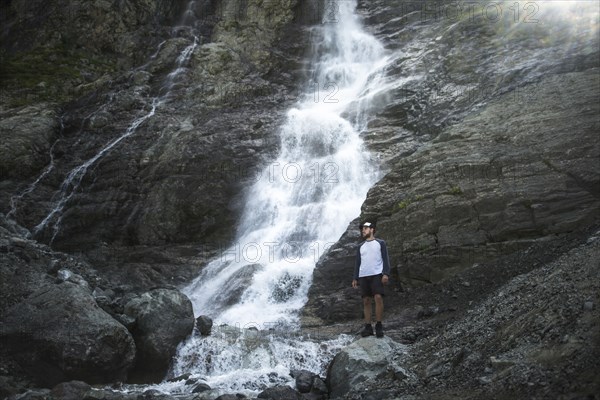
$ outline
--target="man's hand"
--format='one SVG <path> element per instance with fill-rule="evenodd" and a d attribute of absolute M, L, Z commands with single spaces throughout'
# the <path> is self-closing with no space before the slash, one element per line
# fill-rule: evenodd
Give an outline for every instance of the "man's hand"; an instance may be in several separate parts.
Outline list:
<path fill-rule="evenodd" d="M 382 278 L 382 283 L 383 285 L 387 285 L 389 281 L 389 277 L 387 275 L 383 275 Z"/>
<path fill-rule="evenodd" d="M 354 289 L 358 288 L 358 282 L 357 280 L 353 280 L 352 282 L 352 286 Z"/>

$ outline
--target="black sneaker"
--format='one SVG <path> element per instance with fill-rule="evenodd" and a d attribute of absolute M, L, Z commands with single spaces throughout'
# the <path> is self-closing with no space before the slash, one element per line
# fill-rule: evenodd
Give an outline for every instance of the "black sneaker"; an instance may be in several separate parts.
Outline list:
<path fill-rule="evenodd" d="M 364 328 L 363 329 L 360 334 L 361 334 L 362 337 L 372 336 L 374 334 L 373 331 L 371 324 L 365 324 Z"/>
<path fill-rule="evenodd" d="M 384 336 L 382 323 L 381 322 L 377 322 L 375 326 L 376 337 L 380 338 Z"/>

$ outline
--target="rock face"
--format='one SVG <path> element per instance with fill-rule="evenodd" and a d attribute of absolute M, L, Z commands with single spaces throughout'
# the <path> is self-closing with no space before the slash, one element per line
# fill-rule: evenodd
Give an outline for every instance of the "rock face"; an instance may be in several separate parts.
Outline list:
<path fill-rule="evenodd" d="M 302 89 L 296 85 L 312 72 L 301 62 L 311 39 L 310 25 L 321 19 L 320 1 L 235 0 L 174 2 L 161 0 L 83 1 L 12 0 L 3 4 L 1 40 L 0 157 L 0 333 L 3 339 L 2 364 L 21 367 L 14 375 L 30 375 L 46 387 L 63 380 L 82 379 L 89 383 L 121 379 L 133 365 L 134 343 L 124 324 L 134 332 L 139 358 L 137 377 L 160 376 L 177 342 L 188 334 L 190 312 L 184 298 L 172 292 L 152 287 L 186 283 L 233 238 L 245 192 L 278 149 L 277 128 Z M 598 134 L 599 88 L 598 10 L 591 1 L 560 9 L 554 2 L 468 2 L 464 4 L 390 0 L 359 1 L 358 6 L 368 30 L 379 38 L 391 55 L 381 92 L 370 99 L 372 119 L 362 137 L 381 167 L 381 180 L 369 191 L 360 218 L 378 218 L 378 236 L 387 241 L 392 263 L 392 283 L 385 302 L 392 310 L 402 308 L 400 285 L 418 294 L 502 257 L 528 258 L 506 281 L 535 267 L 528 246 L 553 248 L 569 235 L 599 226 L 600 182 Z M 496 325 L 502 354 L 492 354 L 478 341 L 475 349 L 441 348 L 443 360 L 435 364 L 423 343 L 415 360 L 424 383 L 454 376 L 469 382 L 472 364 L 483 370 L 477 377 L 499 389 L 505 375 L 527 388 L 517 372 L 538 371 L 511 359 L 510 344 L 527 344 L 528 324 L 537 327 L 531 337 L 565 342 L 532 357 L 552 365 L 573 356 L 587 356 L 558 315 L 546 315 L 554 324 L 535 324 L 535 316 L 522 307 L 526 316 L 516 322 Z M 349 287 L 358 235 L 357 219 L 318 264 L 303 316 L 306 323 L 319 324 L 359 319 L 360 296 Z M 402 386 L 402 373 L 382 369 L 390 360 L 366 341 L 358 341 L 369 357 L 342 353 L 332 367 L 330 386 L 335 395 L 346 396 L 347 363 L 376 365 L 380 373 L 391 386 Z M 591 287 L 584 297 L 570 296 L 582 309 L 568 308 L 581 321 L 579 331 L 592 330 L 599 306 Z M 165 322 L 148 310 L 148 303 L 175 317 L 163 336 L 152 329 Z M 585 357 L 589 370 L 579 382 L 597 384 L 597 364 Z M 465 328 L 457 325 L 444 338 L 458 344 Z M 493 310 L 492 299 L 477 314 Z M 531 382 L 542 388 L 544 381 L 531 376 Z M 517 292 L 531 290 L 527 285 L 515 285 Z M 568 286 L 555 285 L 557 293 L 570 290 Z M 467 327 L 486 328 L 471 319 Z M 387 338 L 374 345 L 392 346 Z M 81 359 L 80 346 L 90 353 Z M 582 371 L 571 364 L 568 371 Z"/>
<path fill-rule="evenodd" d="M 154 380 L 159 381 L 163 379 L 167 372 L 172 358 L 175 354 L 178 344 L 191 334 L 194 326 L 194 318 L 192 305 L 189 299 L 177 290 L 161 289 L 155 289 L 131 300 L 124 306 L 124 313 L 135 319 L 135 327 L 132 333 L 137 347 L 136 358 L 136 367 L 132 373 L 134 381 L 148 382 Z"/>
<path fill-rule="evenodd" d="M 0 329 L 0 338 L 3 344 L 3 352 L 13 356 L 28 373 L 35 378 L 38 384 L 51 386 L 63 381 L 73 379 L 83 380 L 90 383 L 107 382 L 126 379 L 127 371 L 133 366 L 135 347 L 133 339 L 127 330 L 104 311 L 98 307 L 87 287 L 67 281 L 59 284 L 50 283 L 43 286 L 23 301 L 11 308 L 4 317 Z"/>
<path fill-rule="evenodd" d="M 387 337 L 381 338 L 370 337 L 357 340 L 338 353 L 329 366 L 327 376 L 330 399 L 342 398 L 349 394 L 362 392 L 369 387 L 377 387 L 379 381 L 382 387 L 385 380 L 401 380 L 407 378 L 407 373 L 397 361 L 406 350 L 404 346 Z"/>
<path fill-rule="evenodd" d="M 491 398 L 593 398 L 600 388 L 600 347 L 595 345 L 598 341 L 600 333 L 596 328 L 600 317 L 599 308 L 586 306 L 588 302 L 597 303 L 600 283 L 596 278 L 600 270 L 600 231 L 595 231 L 579 244 L 531 271 L 514 277 L 495 289 L 484 291 L 472 305 L 444 316 L 399 322 L 399 331 L 387 330 L 391 334 L 402 332 L 401 337 L 415 329 L 425 329 L 428 333 L 412 343 L 399 361 L 400 365 L 408 366 L 408 378 L 392 381 L 383 379 L 364 387 L 359 384 L 346 399 L 444 398 L 473 400 Z M 536 258 L 542 258 L 549 250 L 542 247 L 537 250 Z M 431 286 L 427 287 L 434 298 L 436 290 Z M 376 391 L 387 392 L 386 396 L 375 395 Z M 446 289 L 452 288 L 445 282 L 439 285 Z M 498 275 L 489 267 L 485 273 Z M 513 259 L 512 264 L 528 263 Z M 395 323 L 387 320 L 388 327 Z"/>
<path fill-rule="evenodd" d="M 133 366 L 134 344 L 124 325 L 134 332 L 137 364 L 132 376 L 138 379 L 161 379 L 178 343 L 190 333 L 194 322 L 189 301 L 175 291 L 149 289 L 186 282 L 233 236 L 244 190 L 279 146 L 274 133 L 286 108 L 296 100 L 296 83 L 303 74 L 301 60 L 310 38 L 305 29 L 320 18 L 318 2 L 238 0 L 175 2 L 156 0 L 140 0 L 80 2 L 14 0 L 2 5 L 0 131 L 0 193 L 1 317 L 3 336 L 11 343 L 1 361 L 22 367 L 14 376 L 28 376 L 28 366 L 39 362 L 40 370 L 31 372 L 41 385 L 51 385 L 63 379 L 81 379 L 90 382 L 125 379 L 125 372 Z M 62 284 L 54 284 L 59 270 L 67 267 L 89 283 L 89 288 L 72 289 L 65 298 L 83 297 L 74 307 L 68 299 L 47 314 L 18 326 L 22 312 L 40 306 L 31 295 L 39 289 L 68 288 L 77 282 L 63 274 Z M 115 337 L 89 345 L 92 357 L 85 360 L 69 359 L 69 365 L 60 364 L 74 338 L 54 335 L 48 344 L 34 330 L 57 317 L 76 322 L 81 334 L 78 342 L 87 345 L 91 337 Z M 17 360 L 16 355 L 25 345 L 20 339 L 30 337 L 35 344 Z M 86 320 L 85 315 L 106 323 L 106 331 Z M 76 258 L 56 251 L 78 252 Z"/>
<path fill-rule="evenodd" d="M 28 118 L 37 111 L 5 104 L 2 129 L 16 138 L 5 146 L 3 161 L 8 169 L 28 154 L 30 168 L 1 170 L 10 179 L 4 182 L 3 203 L 10 204 L 10 197 L 18 197 L 13 216 L 32 231 L 37 239 L 66 250 L 97 250 L 100 242 L 118 246 L 196 243 L 213 249 L 231 239 L 244 187 L 255 178 L 267 156 L 277 149 L 277 139 L 273 134 L 287 105 L 294 101 L 295 82 L 301 75 L 300 60 L 309 37 L 303 31 L 313 3 L 248 1 L 189 2 L 190 10 L 161 1 L 131 1 L 116 6 L 100 3 L 88 8 L 74 4 L 65 14 L 78 22 L 56 33 L 74 40 L 64 52 L 56 51 L 55 41 L 39 41 L 51 27 L 63 26 L 65 17 L 57 12 L 59 2 L 43 7 L 19 1 L 11 2 L 5 34 L 8 54 L 6 90 L 14 94 L 6 99 L 26 104 L 49 98 L 46 110 L 64 109 L 41 134 L 35 135 L 13 123 L 22 114 Z M 41 54 L 54 53 L 55 63 L 67 63 L 73 76 L 73 90 L 49 82 L 60 77 L 58 72 L 42 82 L 32 82 L 32 94 L 25 90 L 20 65 Z M 29 14 L 43 13 L 42 24 L 26 44 L 14 21 Z M 108 51 L 106 68 L 93 57 Z M 87 62 L 70 64 L 72 57 L 85 57 L 76 51 L 84 52 Z M 87 73 L 89 82 L 79 82 L 80 75 Z M 35 117 L 37 127 L 46 122 L 39 116 Z M 184 65 L 178 65 L 180 54 L 187 60 Z M 51 159 L 51 168 L 40 178 Z M 63 106 L 61 99 L 75 100 Z M 121 253 L 109 252 L 113 258 Z"/>
<path fill-rule="evenodd" d="M 361 9 L 378 37 L 392 49 L 396 49 L 397 68 L 389 71 L 389 77 L 406 83 L 373 105 L 379 107 L 364 137 L 366 144 L 384 160 L 385 175 L 368 193 L 360 218 L 378 218 L 377 236 L 387 241 L 392 265 L 392 283 L 388 295 L 388 304 L 394 304 L 394 292 L 402 287 L 415 287 L 442 281 L 478 263 L 490 262 L 502 256 L 521 253 L 533 243 L 551 243 L 572 232 L 598 226 L 600 212 L 600 149 L 597 143 L 599 101 L 598 37 L 593 28 L 580 31 L 561 10 L 544 9 L 540 14 L 540 23 L 532 24 L 516 21 L 506 13 L 496 24 L 476 13 L 477 17 L 443 12 L 436 18 L 416 4 L 374 1 L 361 3 Z M 360 305 L 356 293 L 349 288 L 354 259 L 353 252 L 359 237 L 355 220 L 340 240 L 318 263 L 304 316 L 307 324 L 360 318 Z M 579 33 L 581 40 L 571 47 L 571 39 Z M 515 44 L 514 37 L 529 38 Z M 533 51 L 528 40 L 537 43 Z"/>

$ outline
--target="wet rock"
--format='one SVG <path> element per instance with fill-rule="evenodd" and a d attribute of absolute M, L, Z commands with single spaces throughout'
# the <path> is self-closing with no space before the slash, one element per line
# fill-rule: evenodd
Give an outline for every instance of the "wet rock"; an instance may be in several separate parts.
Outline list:
<path fill-rule="evenodd" d="M 430 364 L 429 364 L 425 370 L 425 377 L 427 378 L 431 378 L 437 376 L 443 375 L 444 373 L 448 372 L 449 368 L 448 364 L 445 361 L 441 360 L 437 360 Z"/>
<path fill-rule="evenodd" d="M 509 368 L 515 365 L 515 362 L 511 360 L 494 357 L 490 357 L 490 363 L 493 369 L 497 371 Z"/>
<path fill-rule="evenodd" d="M 246 396 L 239 394 L 233 395 L 235 394 L 225 394 L 216 398 L 215 400 L 238 400 L 246 398 Z"/>
<path fill-rule="evenodd" d="M 132 333 L 137 347 L 136 360 L 136 366 L 131 379 L 145 382 L 162 379 L 165 375 L 179 343 L 192 333 L 194 323 L 194 319 L 191 301 L 179 291 L 170 289 L 154 289 L 130 300 L 125 306 L 124 313 L 136 320 L 135 328 Z"/>
<path fill-rule="evenodd" d="M 202 336 L 206 336 L 210 335 L 212 329 L 213 323 L 212 319 L 210 317 L 206 316 L 199 316 L 196 320 L 196 325 L 198 329 L 198 330 Z"/>
<path fill-rule="evenodd" d="M 343 397 L 347 394 L 359 391 L 378 380 L 395 379 L 390 367 L 397 369 L 403 369 L 397 362 L 397 357 L 404 352 L 404 346 L 387 337 L 377 338 L 372 337 L 360 339 L 343 349 L 335 356 L 328 369 L 326 380 L 331 398 Z"/>
<path fill-rule="evenodd" d="M 310 392 L 313 386 L 313 383 L 317 375 L 309 371 L 303 370 L 294 370 L 289 373 L 295 379 L 296 385 L 296 389 L 301 393 L 306 393 Z"/>
<path fill-rule="evenodd" d="M 200 393 L 211 390 L 212 389 L 208 384 L 204 383 L 200 383 L 196 385 L 195 386 L 192 391 L 192 393 Z"/>
<path fill-rule="evenodd" d="M 58 384 L 52 389 L 51 394 L 52 397 L 58 400 L 81 400 L 87 392 L 91 389 L 90 385 L 84 382 L 80 381 L 71 381 Z"/>
<path fill-rule="evenodd" d="M 4 138 L 0 146 L 0 179 L 26 179 L 42 170 L 49 160 L 48 156 L 50 148 L 59 129 L 59 122 L 55 104 L 40 103 L 14 111 L 0 110 L 0 135 Z"/>
<path fill-rule="evenodd" d="M 598 179 L 597 166 L 590 161 L 599 156 L 597 152 L 584 144 L 594 139 L 595 129 L 588 110 L 591 104 L 597 105 L 597 94 L 588 88 L 598 85 L 598 76 L 593 68 L 587 71 L 547 76 L 538 83 L 524 101 L 516 103 L 510 94 L 500 95 L 479 112 L 446 129 L 449 140 L 437 139 L 413 154 L 398 161 L 390 172 L 370 190 L 363 208 L 364 215 L 382 216 L 378 222 L 378 235 L 387 241 L 391 264 L 398 266 L 391 271 L 402 281 L 414 285 L 444 281 L 480 262 L 491 262 L 503 256 L 514 255 L 524 256 L 525 249 L 534 244 L 550 242 L 575 229 L 585 229 L 595 224 L 600 206 L 597 195 Z M 340 286 L 330 284 L 331 279 L 341 284 L 349 280 L 347 265 L 351 265 L 353 258 L 351 251 L 358 233 L 351 223 L 349 230 L 332 249 L 338 250 L 321 258 L 315 271 L 305 315 L 327 321 L 346 318 L 359 308 L 351 291 L 343 292 Z M 499 115 L 508 112 L 514 117 L 521 115 L 524 123 L 516 127 L 511 125 L 511 119 L 502 119 Z M 422 246 L 411 238 L 430 236 L 437 239 Z M 577 120 L 579 128 L 569 136 L 559 133 L 570 129 L 571 120 Z M 569 161 L 563 158 L 560 148 L 570 148 Z M 395 293 L 390 291 L 385 302 L 394 302 Z M 576 107 L 563 108 L 565 99 Z M 532 204 L 543 204 L 544 208 L 534 208 Z M 561 92 L 561 99 L 552 94 Z"/>
<path fill-rule="evenodd" d="M 297 391 L 288 386 L 282 385 L 284 386 L 277 386 L 269 388 L 265 390 L 258 394 L 257 399 L 279 400 L 302 400 L 303 396 Z"/>
<path fill-rule="evenodd" d="M 169 382 L 175 382 L 184 380 L 188 380 L 191 376 L 191 374 L 189 373 L 185 373 L 185 374 L 174 377 L 167 380 Z"/>
<path fill-rule="evenodd" d="M 116 392 L 111 390 L 105 389 L 100 389 L 96 388 L 87 392 L 80 400 L 139 400 L 140 398 L 139 394 L 130 393 Z"/>
<path fill-rule="evenodd" d="M 1 117 L 8 133 L 14 124 L 28 127 L 11 131 L 2 159 L 2 171 L 16 176 L 0 194 L 2 204 L 10 204 L 10 194 L 22 191 L 30 176 L 38 176 L 54 154 L 56 162 L 44 180 L 20 205 L 17 216 L 24 225 L 34 228 L 52 210 L 51 199 L 69 173 L 124 134 L 140 116 L 152 109 L 154 96 L 163 96 L 155 115 L 136 128 L 131 140 L 120 142 L 93 166 L 96 179 L 82 171 L 85 193 L 76 191 L 62 219 L 59 234 L 43 231 L 36 237 L 66 251 L 95 250 L 103 243 L 129 246 L 183 243 L 200 243 L 215 247 L 232 239 L 240 210 L 239 199 L 256 172 L 277 147 L 275 131 L 280 124 L 287 106 L 296 100 L 290 95 L 302 73 L 301 62 L 310 36 L 305 34 L 298 2 L 195 2 L 183 26 L 181 20 L 186 4 L 161 0 L 127 0 L 110 7 L 101 2 L 88 7 L 77 1 L 66 6 L 57 2 L 44 3 L 44 7 L 21 0 L 9 3 L 3 22 L 8 26 L 23 26 L 18 21 L 36 21 L 34 30 L 10 29 L 3 33 L 3 48 L 11 47 L 11 62 L 39 67 L 41 71 L 49 71 L 39 61 L 47 51 L 49 66 L 60 65 L 66 72 L 36 91 L 28 101 L 35 103 L 30 110 L 10 110 Z M 75 100 L 66 108 L 62 120 L 50 112 L 61 107 L 38 102 L 40 97 Z M 194 50 L 175 81 L 171 80 L 179 56 L 187 48 Z M 23 88 L 16 76 L 14 101 L 20 100 Z M 68 140 L 54 141 L 61 129 L 72 134 Z M 26 77 L 49 75 L 29 72 Z M 103 257 L 116 257 L 109 249 Z M 43 9 L 43 16 L 33 17 Z"/>
<path fill-rule="evenodd" d="M 144 391 L 141 395 L 137 396 L 139 400 L 175 400 L 175 397 L 172 396 L 164 393 L 158 390 L 152 389 Z"/>
<path fill-rule="evenodd" d="M 89 284 L 81 275 L 75 274 L 67 269 L 60 269 L 57 273 L 57 283 L 66 282 L 70 282 L 84 287 L 89 288 Z"/>
<path fill-rule="evenodd" d="M 15 395 L 8 397 L 8 400 L 47 400 L 50 395 L 50 389 L 33 389 L 19 395 Z"/>
<path fill-rule="evenodd" d="M 98 306 L 87 288 L 67 281 L 60 284 L 46 284 L 20 303 L 11 308 L 3 319 L 0 329 L 0 338 L 5 345 L 5 350 L 42 385 L 52 386 L 70 379 L 77 379 L 92 383 L 100 383 L 125 379 L 127 372 L 133 365 L 135 350 L 133 339 L 126 329 Z"/>
<path fill-rule="evenodd" d="M 313 384 L 311 389 L 311 393 L 315 394 L 317 397 L 322 396 L 326 396 L 328 392 L 328 390 L 325 382 L 319 377 L 315 377 L 313 381 Z"/>

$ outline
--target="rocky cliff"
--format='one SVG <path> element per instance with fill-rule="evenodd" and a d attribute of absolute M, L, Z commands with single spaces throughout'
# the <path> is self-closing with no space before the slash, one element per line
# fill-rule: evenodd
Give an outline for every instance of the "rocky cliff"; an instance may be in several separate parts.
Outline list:
<path fill-rule="evenodd" d="M 78 378 L 92 383 L 119 380 L 132 373 L 139 380 L 158 379 L 178 340 L 189 333 L 190 310 L 175 289 L 188 281 L 234 237 L 245 190 L 278 150 L 276 131 L 284 112 L 298 97 L 309 70 L 303 60 L 310 46 L 311 28 L 324 13 L 322 1 L 207 0 L 188 2 L 137 0 L 82 2 L 12 0 L 2 3 L 0 129 L 0 268 L 2 293 L 0 334 L 3 340 L 2 395 L 14 393 L 29 385 L 47 385 Z M 386 71 L 381 92 L 372 95 L 370 121 L 362 137 L 381 168 L 381 179 L 369 192 L 360 216 L 317 265 L 302 320 L 308 326 L 360 320 L 360 300 L 350 285 L 359 218 L 377 218 L 379 236 L 389 243 L 393 280 L 385 302 L 396 340 L 417 344 L 411 359 L 415 380 L 391 379 L 379 398 L 406 391 L 427 397 L 427 384 L 443 379 L 458 398 L 474 384 L 500 388 L 510 377 L 516 384 L 508 396 L 551 392 L 583 369 L 582 396 L 588 394 L 598 363 L 564 363 L 572 355 L 582 355 L 585 343 L 593 347 L 598 337 L 582 333 L 597 322 L 597 292 L 580 280 L 569 289 L 585 293 L 554 304 L 556 324 L 541 324 L 532 333 L 523 327 L 536 318 L 528 314 L 512 329 L 489 316 L 495 302 L 520 298 L 515 310 L 527 311 L 523 293 L 531 289 L 514 277 L 528 273 L 541 300 L 568 289 L 551 271 L 536 271 L 556 260 L 567 281 L 568 257 L 600 224 L 600 164 L 599 127 L 600 60 L 597 5 L 583 1 L 570 6 L 556 2 L 486 2 L 446 3 L 393 0 L 359 1 L 359 12 L 369 30 L 383 43 L 393 61 Z M 145 301 L 171 304 L 170 325 L 183 327 L 155 343 L 143 305 Z M 471 333 L 472 346 L 460 341 L 465 330 L 501 330 L 490 336 L 509 359 L 508 364 L 489 361 L 494 352 Z M 553 375 L 556 385 L 532 376 L 540 370 L 516 359 L 522 356 L 570 371 Z M 559 346 L 511 355 L 511 343 L 522 350 L 534 335 L 563 341 Z M 594 277 L 598 267 L 585 257 L 582 275 Z M 560 317 L 562 310 L 579 319 L 573 331 Z M 79 348 L 88 348 L 93 357 L 77 358 Z M 81 327 L 74 336 L 69 330 L 69 320 Z M 516 378 L 524 370 L 531 372 L 531 381 Z M 134 362 L 151 359 L 148 371 Z M 580 254 L 597 254 L 595 247 Z M 101 330 L 104 340 L 93 342 Z M 482 379 L 473 384 L 470 373 Z"/>
<path fill-rule="evenodd" d="M 2 327 L 0 334 L 11 345 L 2 348 L 8 376 L 26 376 L 37 384 L 52 385 L 65 379 L 83 379 L 91 383 L 124 379 L 128 374 L 140 381 L 162 379 L 178 342 L 190 333 L 191 307 L 178 299 L 174 286 L 189 281 L 218 249 L 233 238 L 244 189 L 256 176 L 256 171 L 277 149 L 276 129 L 287 106 L 297 98 L 297 83 L 305 72 L 301 64 L 310 39 L 307 28 L 321 17 L 318 2 L 208 1 L 175 2 L 134 0 L 115 2 L 13 1 L 2 3 L 2 75 L 0 168 L 2 215 Z M 81 368 L 72 368 L 63 356 L 74 346 L 86 346 L 86 335 L 107 331 L 96 365 L 73 359 Z M 161 312 L 168 329 L 159 334 L 144 308 L 130 306 L 138 298 L 155 298 L 157 286 L 174 292 L 154 300 L 166 308 Z M 50 323 L 55 318 L 88 326 L 81 343 L 73 344 L 68 323 Z M 39 299 L 57 297 L 56 309 L 66 308 L 64 318 L 44 308 Z M 82 288 L 72 289 L 59 278 L 59 273 L 76 276 Z M 21 323 L 31 308 L 40 312 L 30 324 Z M 92 322 L 76 319 L 93 305 Z M 57 330 L 51 341 L 45 340 L 50 326 Z"/>
<path fill-rule="evenodd" d="M 365 19 L 376 35 L 390 48 L 395 50 L 396 62 L 390 72 L 390 82 L 403 82 L 380 99 L 380 110 L 371 121 L 364 138 L 369 147 L 380 155 L 386 174 L 370 191 L 363 206 L 361 218 L 378 219 L 378 236 L 388 241 L 394 281 L 390 304 L 395 304 L 394 291 L 442 281 L 475 265 L 494 262 L 501 257 L 516 254 L 525 256 L 527 248 L 538 243 L 551 247 L 574 232 L 596 227 L 600 215 L 598 121 L 599 66 L 597 14 L 584 2 L 572 9 L 538 5 L 535 16 L 511 14 L 510 5 L 502 3 L 478 4 L 470 8 L 388 1 L 361 3 Z M 318 264 L 305 313 L 309 324 L 314 316 L 319 320 L 336 321 L 359 317 L 359 300 L 348 284 L 354 256 L 351 250 L 358 240 L 357 220 L 350 225 L 345 235 Z"/>

